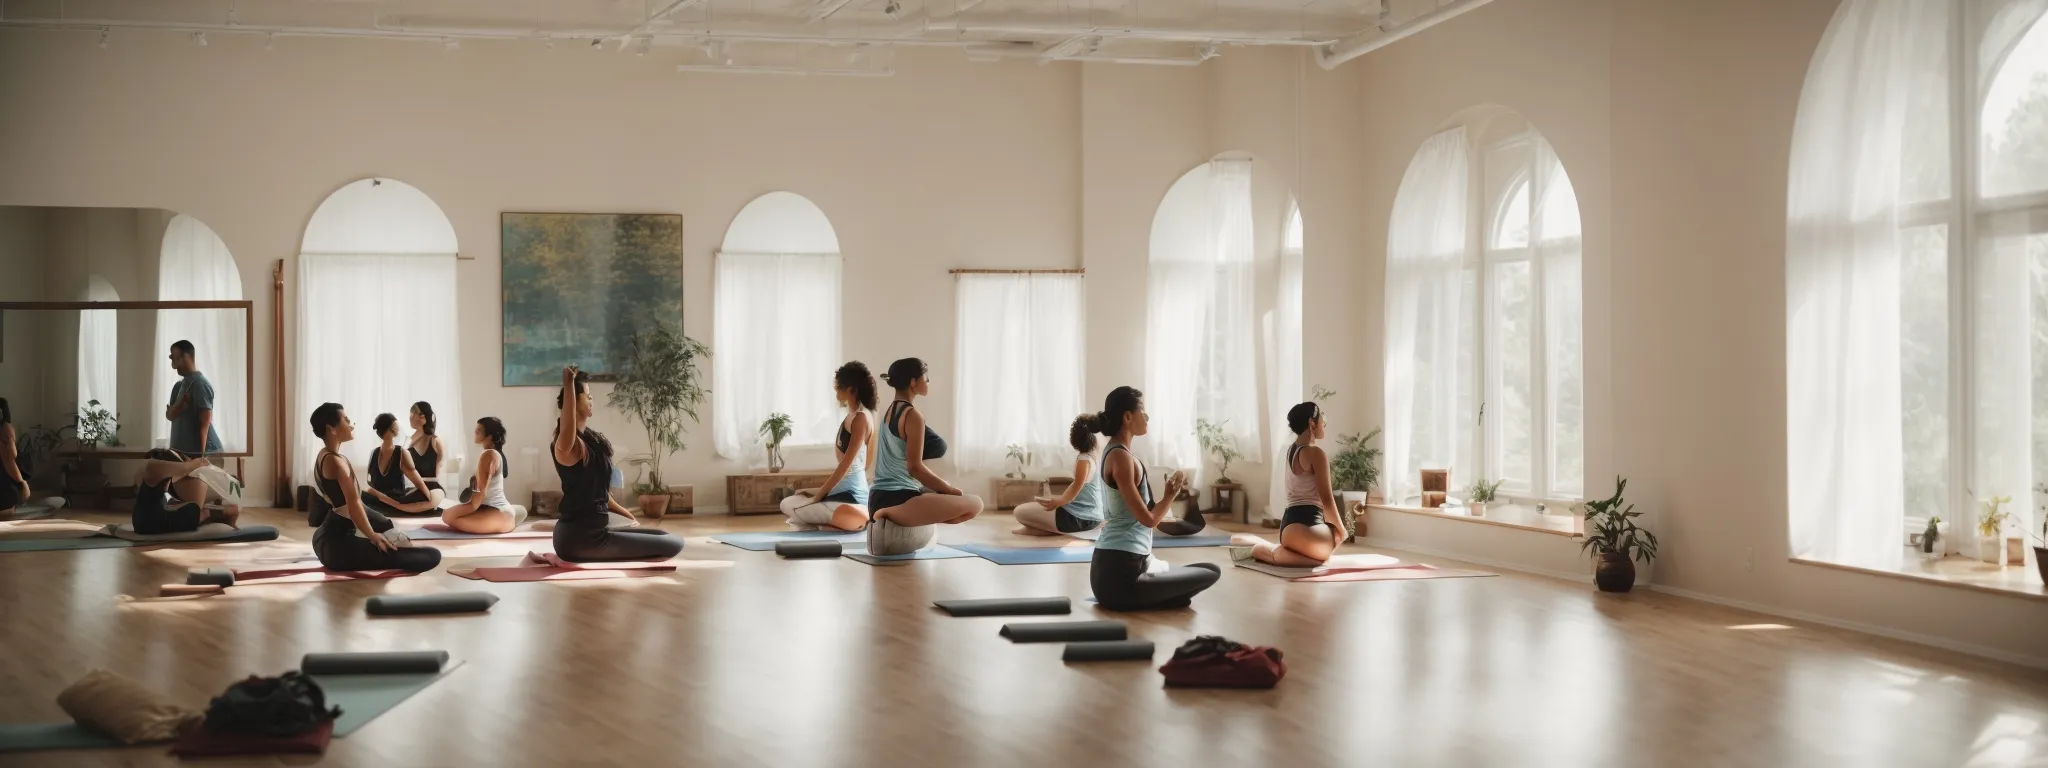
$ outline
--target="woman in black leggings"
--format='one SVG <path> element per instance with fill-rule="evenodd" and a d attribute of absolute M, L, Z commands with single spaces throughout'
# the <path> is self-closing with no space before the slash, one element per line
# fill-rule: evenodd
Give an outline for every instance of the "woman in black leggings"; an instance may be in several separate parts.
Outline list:
<path fill-rule="evenodd" d="M 664 560 L 677 556 L 685 546 L 682 539 L 660 530 L 607 529 L 608 511 L 632 517 L 608 496 L 612 471 L 612 446 L 602 434 L 584 425 L 593 412 L 584 374 L 574 366 L 563 368 L 563 388 L 556 401 L 560 412 L 552 452 L 563 494 L 552 538 L 555 551 L 562 559 L 574 562 L 595 562 L 637 560 Z"/>
<path fill-rule="evenodd" d="M 1132 440 L 1147 433 L 1148 421 L 1139 391 L 1126 385 L 1113 391 L 1107 396 L 1104 411 L 1095 418 L 1098 430 L 1112 438 L 1102 457 L 1106 493 L 1103 498 L 1104 520 L 1092 558 L 1090 578 L 1093 591 L 1101 607 L 1114 610 L 1172 609 L 1189 607 L 1192 597 L 1220 580 L 1220 567 L 1207 562 L 1151 573 L 1151 541 L 1154 528 L 1164 519 L 1186 479 L 1178 470 L 1169 474 L 1164 496 L 1154 501 L 1146 468 L 1128 449 Z"/>
<path fill-rule="evenodd" d="M 203 481 L 190 475 L 209 463 L 204 459 L 190 459 L 172 450 L 159 448 L 149 451 L 136 477 L 136 495 L 132 506 L 130 527 L 139 534 L 165 534 L 191 532 L 208 523 L 222 523 L 234 527 L 239 515 L 239 508 L 224 501 L 212 507 L 202 504 L 208 500 L 209 490 Z"/>
<path fill-rule="evenodd" d="M 325 443 L 315 462 L 316 488 L 321 501 L 333 510 L 322 516 L 311 542 L 319 562 L 329 570 L 350 571 L 396 569 L 417 573 L 433 569 L 442 558 L 439 549 L 405 546 L 386 535 L 394 526 L 388 517 L 364 507 L 353 464 L 339 454 L 338 447 L 353 438 L 353 425 L 339 403 L 324 403 L 313 412 L 310 420 L 312 429 Z"/>

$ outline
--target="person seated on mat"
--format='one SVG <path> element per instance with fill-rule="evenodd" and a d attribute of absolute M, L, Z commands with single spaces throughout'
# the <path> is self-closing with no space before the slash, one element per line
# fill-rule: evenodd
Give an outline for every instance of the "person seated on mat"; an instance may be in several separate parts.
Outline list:
<path fill-rule="evenodd" d="M 18 459 L 17 435 L 11 420 L 11 409 L 6 398 L 0 398 L 0 518 L 12 517 L 19 506 L 27 502 L 33 493 Z M 45 499 L 43 503 L 56 509 L 65 506 L 65 498 L 52 496 Z"/>
<path fill-rule="evenodd" d="M 958 524 L 973 519 L 983 509 L 980 497 L 964 493 L 933 472 L 924 461 L 943 457 L 946 443 L 928 427 L 912 400 L 930 391 L 926 365 L 920 359 L 908 358 L 894 361 L 885 376 L 896 396 L 884 417 L 878 440 L 875 483 L 870 498 L 874 517 L 867 529 L 867 547 L 870 555 L 895 555 L 912 553 L 933 543 L 936 523 Z"/>
<path fill-rule="evenodd" d="M 602 434 L 585 425 L 593 412 L 587 385 L 588 376 L 572 365 L 563 369 L 562 389 L 556 400 L 560 413 L 551 450 L 562 488 L 559 517 L 551 535 L 555 551 L 564 560 L 578 562 L 672 559 L 685 547 L 682 539 L 657 529 L 608 529 L 609 513 L 633 517 L 609 497 L 609 486 L 613 475 L 612 446 Z"/>
<path fill-rule="evenodd" d="M 239 508 L 231 504 L 206 505 L 209 490 L 203 481 L 190 475 L 210 463 L 204 459 L 190 459 L 172 450 L 159 448 L 149 451 L 136 478 L 136 494 L 131 514 L 131 527 L 139 534 L 165 534 L 190 532 L 207 523 L 218 522 L 234 527 L 239 516 Z"/>
<path fill-rule="evenodd" d="M 438 474 L 442 460 L 446 455 L 443 443 L 436 433 L 437 423 L 433 407 L 426 401 L 419 401 L 410 406 L 409 423 L 413 432 L 407 443 L 407 450 L 414 466 L 426 484 L 424 489 L 416 488 L 408 491 L 408 496 L 398 498 L 400 502 L 412 503 L 426 498 L 424 491 L 445 490 L 439 481 Z"/>
<path fill-rule="evenodd" d="M 410 453 L 394 444 L 398 433 L 395 415 L 385 413 L 377 415 L 372 427 L 382 443 L 373 449 L 369 461 L 366 505 L 384 514 L 423 514 L 438 511 L 443 496 L 438 490 L 431 490 L 409 502 L 405 499 L 415 490 L 428 487 L 417 471 Z"/>
<path fill-rule="evenodd" d="M 1070 443 L 1077 453 L 1072 482 L 1060 497 L 1039 497 L 1016 507 L 1012 513 L 1021 527 L 1012 532 L 1020 535 L 1047 536 L 1076 533 L 1095 529 L 1102 524 L 1100 473 L 1094 453 L 1097 443 L 1096 434 L 1099 430 L 1095 414 L 1082 414 L 1073 421 L 1070 430 Z"/>
<path fill-rule="evenodd" d="M 869 414 L 877 405 L 876 383 L 868 368 L 860 361 L 843 364 L 835 373 L 834 391 L 838 403 L 849 410 L 838 430 L 835 440 L 836 469 L 819 488 L 802 490 L 784 499 L 780 505 L 791 526 L 801 530 L 815 530 L 826 527 L 842 531 L 860 531 L 868 522 L 869 484 L 865 469 L 868 447 L 874 437 Z"/>
<path fill-rule="evenodd" d="M 1345 533 L 1334 497 L 1327 454 L 1316 442 L 1325 436 L 1325 416 L 1315 402 L 1303 402 L 1288 411 L 1289 426 L 1298 436 L 1282 456 L 1287 468 L 1285 484 L 1286 501 L 1277 543 L 1242 534 L 1233 537 L 1233 545 L 1251 547 L 1250 556 L 1260 562 L 1287 567 L 1316 567 L 1325 563 L 1341 543 Z"/>
<path fill-rule="evenodd" d="M 1113 390 L 1106 398 L 1104 411 L 1096 417 L 1098 430 L 1112 439 L 1103 451 L 1104 522 L 1093 552 L 1090 574 L 1091 587 L 1101 607 L 1114 610 L 1170 609 L 1188 607 L 1192 597 L 1220 580 L 1220 567 L 1206 562 L 1150 573 L 1152 529 L 1162 522 L 1186 480 L 1182 472 L 1169 473 L 1164 495 L 1155 501 L 1145 465 L 1133 455 L 1129 447 L 1134 438 L 1146 434 L 1148 422 L 1140 391 L 1127 385 Z"/>
<path fill-rule="evenodd" d="M 495 534 L 510 532 L 524 519 L 525 510 L 510 503 L 504 491 L 504 482 L 509 473 L 502 451 L 507 431 L 495 416 L 478 419 L 474 434 L 475 443 L 483 449 L 479 454 L 477 469 L 472 486 L 483 490 L 462 503 L 442 511 L 442 521 L 450 527 L 466 533 Z"/>
<path fill-rule="evenodd" d="M 327 569 L 346 571 L 398 569 L 414 573 L 430 570 L 440 562 L 441 554 L 437 548 L 406 546 L 404 539 L 388 517 L 365 506 L 358 490 L 358 477 L 352 463 L 338 452 L 339 446 L 353 439 L 353 425 L 341 404 L 329 402 L 316 407 L 310 418 L 311 429 L 324 443 L 314 462 L 316 509 L 324 503 L 329 510 L 320 519 L 312 538 L 312 548 L 319 562 Z"/>

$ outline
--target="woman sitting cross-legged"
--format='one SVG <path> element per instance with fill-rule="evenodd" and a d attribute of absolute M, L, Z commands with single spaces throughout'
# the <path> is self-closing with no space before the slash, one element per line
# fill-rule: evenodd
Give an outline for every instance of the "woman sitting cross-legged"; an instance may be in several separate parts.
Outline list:
<path fill-rule="evenodd" d="M 425 514 L 437 511 L 443 498 L 442 491 L 430 487 L 418 472 L 410 451 L 394 444 L 398 433 L 395 415 L 384 413 L 377 416 L 373 423 L 373 429 L 382 442 L 370 454 L 365 504 L 384 514 Z"/>
<path fill-rule="evenodd" d="M 1304 402 L 1293 407 L 1288 414 L 1289 426 L 1298 436 L 1282 457 L 1287 466 L 1286 501 L 1277 543 L 1241 534 L 1233 537 L 1233 545 L 1252 547 L 1250 556 L 1261 562 L 1288 567 L 1315 567 L 1325 564 L 1340 544 L 1345 534 L 1333 493 L 1327 453 L 1315 443 L 1325 435 L 1325 417 L 1315 402 Z"/>
<path fill-rule="evenodd" d="M 843 531 L 860 531 L 869 519 L 867 508 L 870 490 L 864 462 L 873 438 L 870 414 L 876 405 L 876 385 L 872 375 L 863 363 L 856 361 L 843 364 L 835 374 L 834 390 L 838 402 L 849 410 L 838 430 L 835 441 L 836 469 L 818 489 L 805 489 L 783 500 L 780 507 L 792 526 L 804 530 L 817 530 L 824 526 Z"/>
<path fill-rule="evenodd" d="M 908 358 L 892 362 L 886 377 L 896 396 L 884 418 L 878 441 L 875 482 L 871 495 L 874 519 L 867 528 L 867 553 L 878 556 L 907 554 L 931 545 L 936 533 L 934 526 L 941 523 L 958 524 L 974 518 L 983 509 L 980 497 L 965 494 L 932 471 L 925 461 L 943 457 L 946 443 L 926 427 L 924 419 L 913 403 L 915 397 L 929 393 L 928 369 L 920 359 Z"/>
<path fill-rule="evenodd" d="M 433 569 L 441 560 L 441 552 L 434 548 L 409 546 L 388 517 L 365 506 L 358 491 L 358 480 L 353 463 L 339 453 L 339 446 L 353 439 L 353 425 L 340 403 L 325 403 L 315 410 L 310 419 L 312 429 L 324 444 L 315 461 L 316 510 L 324 503 L 329 511 L 311 516 L 318 521 L 311 545 L 320 563 L 328 569 L 348 571 L 398 569 L 416 573 Z"/>
<path fill-rule="evenodd" d="M 1104 523 L 1091 560 L 1090 584 L 1101 607 L 1114 610 L 1172 609 L 1188 607 L 1192 597 L 1220 580 L 1220 567 L 1204 562 L 1157 572 L 1151 572 L 1151 545 L 1153 528 L 1161 524 L 1186 480 L 1180 471 L 1169 473 L 1164 496 L 1154 501 L 1145 465 L 1134 456 L 1129 447 L 1133 438 L 1146 434 L 1148 423 L 1140 391 L 1126 385 L 1109 393 L 1104 410 L 1097 418 L 1098 430 L 1112 438 L 1103 453 L 1104 483 L 1109 492 L 1104 495 Z"/>
<path fill-rule="evenodd" d="M 502 451 L 507 431 L 495 416 L 478 419 L 474 434 L 475 443 L 483 449 L 479 454 L 477 469 L 471 487 L 482 490 L 462 503 L 441 511 L 444 524 L 462 532 L 482 534 L 496 534 L 511 532 L 524 518 L 525 510 L 509 502 L 504 490 L 504 482 L 509 473 Z"/>
<path fill-rule="evenodd" d="M 1020 527 L 1012 533 L 1033 536 L 1049 536 L 1082 532 L 1095 529 L 1103 523 L 1101 503 L 1101 476 L 1094 453 L 1099 427 L 1096 414 L 1083 414 L 1075 419 L 1070 428 L 1070 444 L 1077 452 L 1073 480 L 1060 497 L 1041 497 L 1015 507 L 1013 514 Z"/>

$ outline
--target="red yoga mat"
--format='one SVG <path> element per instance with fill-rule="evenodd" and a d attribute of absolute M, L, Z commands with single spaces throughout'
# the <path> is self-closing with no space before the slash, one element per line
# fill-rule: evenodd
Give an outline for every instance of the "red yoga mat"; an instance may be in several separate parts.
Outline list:
<path fill-rule="evenodd" d="M 598 562 L 575 562 L 563 560 L 556 552 L 528 552 L 524 562 L 526 567 L 549 567 L 572 570 L 646 570 L 669 571 L 676 570 L 676 566 L 668 559 L 657 560 Z"/>
<path fill-rule="evenodd" d="M 323 754 L 332 739 L 333 721 L 329 720 L 311 731 L 291 737 L 276 737 L 211 731 L 202 724 L 188 729 L 172 747 L 171 754 L 181 757 L 202 757 L 244 755 Z"/>
<path fill-rule="evenodd" d="M 302 583 L 391 578 L 408 573 L 399 569 L 389 569 L 365 571 L 332 571 L 315 561 L 268 568 L 234 569 L 235 586 L 258 584 Z"/>

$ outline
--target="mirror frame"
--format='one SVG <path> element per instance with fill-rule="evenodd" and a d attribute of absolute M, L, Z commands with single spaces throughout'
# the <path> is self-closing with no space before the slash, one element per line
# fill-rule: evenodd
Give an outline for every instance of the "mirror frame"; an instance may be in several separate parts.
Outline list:
<path fill-rule="evenodd" d="M 0 302 L 0 313 L 11 311 L 158 310 L 169 309 L 242 309 L 245 323 L 245 392 L 254 394 L 254 365 L 253 302 L 248 300 L 221 300 L 217 301 L 125 301 L 103 302 L 74 301 L 62 302 Z M 135 459 L 146 458 L 147 450 L 95 451 L 62 451 L 61 455 L 73 456 L 82 455 L 103 459 Z M 254 440 L 250 439 L 244 451 L 207 454 L 212 457 L 247 459 L 253 456 Z M 254 425 L 253 402 L 245 405 L 249 425 Z"/>

